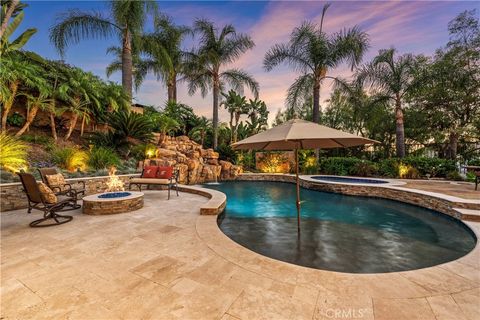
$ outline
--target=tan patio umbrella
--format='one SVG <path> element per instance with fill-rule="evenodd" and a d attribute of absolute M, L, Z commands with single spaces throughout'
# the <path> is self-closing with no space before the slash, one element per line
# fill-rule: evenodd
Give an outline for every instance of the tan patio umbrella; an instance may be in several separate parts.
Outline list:
<path fill-rule="evenodd" d="M 296 205 L 297 209 L 297 216 L 298 230 L 300 233 L 300 199 L 299 176 L 298 153 L 299 149 L 335 148 L 350 147 L 368 144 L 378 143 L 377 141 L 365 138 L 324 126 L 308 121 L 295 119 L 257 134 L 235 143 L 231 146 L 236 150 L 295 150 L 296 189 L 297 199 Z"/>

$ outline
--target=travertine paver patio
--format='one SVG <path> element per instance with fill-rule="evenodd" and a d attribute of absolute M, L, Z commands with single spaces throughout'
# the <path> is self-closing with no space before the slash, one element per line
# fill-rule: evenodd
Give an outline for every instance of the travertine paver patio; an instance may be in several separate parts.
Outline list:
<path fill-rule="evenodd" d="M 440 193 L 461 198 L 465 199 L 480 200 L 480 189 L 475 191 L 475 187 L 474 183 L 465 182 L 447 181 L 423 180 L 412 180 L 404 179 L 399 181 L 406 183 L 401 187 L 420 190 Z"/>
<path fill-rule="evenodd" d="M 28 229 L 28 223 L 40 214 L 27 215 L 24 210 L 2 213 L 1 218 L 1 316 L 6 319 L 280 319 L 472 319 L 478 319 L 480 315 L 480 250 L 478 246 L 472 253 L 454 262 L 421 270 L 388 274 L 366 275 L 343 274 L 304 268 L 263 257 L 240 246 L 228 238 L 217 228 L 215 216 L 199 216 L 199 207 L 209 200 L 201 196 L 183 193 L 167 202 L 165 192 L 146 192 L 144 208 L 135 212 L 109 216 L 87 216 L 75 211 L 72 223 L 50 228 L 40 229 Z M 479 233 L 480 223 L 469 223 Z"/>

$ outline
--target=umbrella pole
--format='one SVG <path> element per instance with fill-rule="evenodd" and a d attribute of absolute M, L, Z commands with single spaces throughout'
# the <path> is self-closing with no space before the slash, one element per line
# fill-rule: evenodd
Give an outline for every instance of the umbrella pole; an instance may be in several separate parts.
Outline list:
<path fill-rule="evenodd" d="M 295 156 L 296 176 L 296 198 L 297 218 L 297 222 L 298 234 L 300 234 L 300 195 L 299 176 L 299 168 L 298 153 L 298 149 L 295 149 Z"/>

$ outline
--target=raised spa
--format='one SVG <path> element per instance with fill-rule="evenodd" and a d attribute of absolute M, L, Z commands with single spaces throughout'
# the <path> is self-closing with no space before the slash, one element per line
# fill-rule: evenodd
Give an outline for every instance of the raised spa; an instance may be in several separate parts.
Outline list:
<path fill-rule="evenodd" d="M 287 183 L 252 181 L 237 181 L 205 186 L 227 193 L 227 204 L 225 212 L 218 219 L 219 227 L 225 234 L 238 243 L 256 252 L 272 258 L 304 266 L 334 271 L 354 273 L 378 273 L 411 270 L 432 266 L 460 258 L 472 250 L 477 242 L 472 231 L 463 223 L 446 215 L 427 209 L 395 201 L 375 198 L 352 196 L 301 189 L 302 207 L 301 236 L 297 236 L 295 200 L 295 185 Z"/>
<path fill-rule="evenodd" d="M 344 183 L 353 184 L 385 184 L 390 182 L 386 180 L 376 179 L 355 178 L 349 177 L 327 176 L 312 176 L 311 178 L 315 180 L 323 181 L 328 182 Z"/>

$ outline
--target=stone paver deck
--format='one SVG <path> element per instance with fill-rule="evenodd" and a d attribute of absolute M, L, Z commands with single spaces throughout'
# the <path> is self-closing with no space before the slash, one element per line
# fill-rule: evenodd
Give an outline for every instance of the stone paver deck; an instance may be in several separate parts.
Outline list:
<path fill-rule="evenodd" d="M 30 229 L 28 223 L 38 217 L 39 212 L 27 216 L 26 209 L 1 213 L 1 317 L 5 319 L 242 319 L 422 319 L 478 319 L 480 315 L 480 249 L 478 245 L 470 254 L 456 261 L 426 269 L 388 274 L 357 275 L 316 270 L 289 264 L 264 257 L 238 245 L 223 234 L 216 225 L 216 216 L 201 216 L 198 211 L 209 199 L 198 195 L 183 193 L 167 202 L 165 191 L 146 191 L 145 206 L 138 211 L 110 216 L 88 216 L 76 211 L 72 222 L 59 226 L 41 229 Z M 480 223 L 468 223 L 479 234 Z"/>
<path fill-rule="evenodd" d="M 410 180 L 405 179 L 401 180 L 398 180 L 407 183 L 401 187 L 420 190 L 440 193 L 461 198 L 465 199 L 480 200 L 480 189 L 476 191 L 474 183 L 463 182 L 447 181 L 423 180 Z"/>

